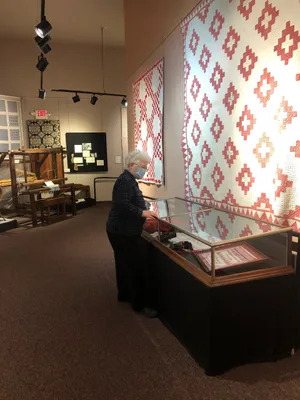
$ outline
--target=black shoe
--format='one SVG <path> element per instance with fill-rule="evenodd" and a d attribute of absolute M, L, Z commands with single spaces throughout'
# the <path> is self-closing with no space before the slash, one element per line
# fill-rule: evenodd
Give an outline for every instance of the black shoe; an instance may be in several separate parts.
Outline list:
<path fill-rule="evenodd" d="M 158 317 L 158 311 L 152 308 L 146 307 L 144 309 L 143 307 L 142 313 L 149 318 L 154 318 Z"/>
<path fill-rule="evenodd" d="M 129 295 L 123 294 L 118 294 L 118 298 L 117 296 L 118 302 L 129 302 L 130 300 L 130 299 Z"/>
<path fill-rule="evenodd" d="M 132 309 L 136 312 L 141 313 L 139 312 L 143 312 L 143 306 L 141 306 L 137 304 L 130 304 L 132 305 Z"/>

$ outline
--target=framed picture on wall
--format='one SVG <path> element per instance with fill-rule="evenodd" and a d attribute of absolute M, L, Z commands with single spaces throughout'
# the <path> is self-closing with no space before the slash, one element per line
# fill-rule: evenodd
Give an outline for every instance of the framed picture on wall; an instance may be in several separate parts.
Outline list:
<path fill-rule="evenodd" d="M 67 157 L 68 167 L 71 173 L 103 172 L 108 170 L 107 153 L 106 136 L 106 132 L 67 132 L 66 135 Z"/>
<path fill-rule="evenodd" d="M 61 147 L 60 122 L 59 120 L 26 120 L 27 125 L 29 144 L 29 148 L 57 148 Z"/>

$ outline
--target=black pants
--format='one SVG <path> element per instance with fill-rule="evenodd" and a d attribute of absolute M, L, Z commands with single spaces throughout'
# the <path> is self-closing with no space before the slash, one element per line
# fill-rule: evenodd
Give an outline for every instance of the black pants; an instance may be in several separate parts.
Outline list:
<path fill-rule="evenodd" d="M 114 251 L 118 297 L 120 299 L 126 299 L 130 301 L 134 310 L 139 311 L 146 307 L 155 307 L 155 292 L 153 276 L 149 267 L 149 260 L 148 243 L 142 239 L 140 235 L 128 236 L 107 232 L 108 237 Z"/>

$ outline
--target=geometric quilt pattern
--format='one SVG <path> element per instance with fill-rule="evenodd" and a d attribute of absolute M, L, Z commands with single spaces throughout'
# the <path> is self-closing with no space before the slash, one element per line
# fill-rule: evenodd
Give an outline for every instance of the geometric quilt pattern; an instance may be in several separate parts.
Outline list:
<path fill-rule="evenodd" d="M 163 161 L 163 59 L 159 59 L 149 70 L 133 83 L 133 99 L 134 121 L 135 148 L 147 152 L 151 158 L 146 174 L 141 181 L 160 185 L 164 183 Z"/>
<path fill-rule="evenodd" d="M 256 218 L 300 230 L 300 18 L 299 0 L 203 0 L 181 24 L 184 47 L 184 126 L 182 136 L 182 147 L 185 169 L 185 196 L 219 208 Z"/>
<path fill-rule="evenodd" d="M 222 212 L 224 211 L 214 210 L 212 211 L 208 211 L 191 214 L 192 231 L 197 232 L 201 231 L 200 236 L 210 242 L 217 242 L 221 240 L 229 240 L 233 238 L 240 238 L 252 235 L 271 232 L 272 228 L 270 224 L 266 223 L 262 220 L 246 219 L 240 217 L 235 214 L 229 213 Z"/>
<path fill-rule="evenodd" d="M 27 120 L 27 125 L 29 141 L 29 148 L 57 148 L 61 147 L 60 132 L 60 124 L 59 120 Z"/>

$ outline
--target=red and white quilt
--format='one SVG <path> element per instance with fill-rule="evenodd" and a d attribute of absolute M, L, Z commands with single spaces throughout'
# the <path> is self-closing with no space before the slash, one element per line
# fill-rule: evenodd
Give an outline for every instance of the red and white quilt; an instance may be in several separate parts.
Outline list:
<path fill-rule="evenodd" d="M 184 44 L 184 68 L 185 118 L 182 145 L 186 171 L 185 188 L 186 197 L 199 200 L 207 204 L 271 222 L 292 226 L 296 230 L 300 230 L 300 18 L 300 5 L 298 0 L 203 0 L 182 24 Z"/>
<path fill-rule="evenodd" d="M 149 70 L 133 83 L 133 97 L 134 123 L 135 145 L 137 149 L 145 151 L 150 155 L 151 160 L 146 174 L 142 181 L 159 185 L 164 184 L 163 159 L 163 59 L 159 59 Z"/>

